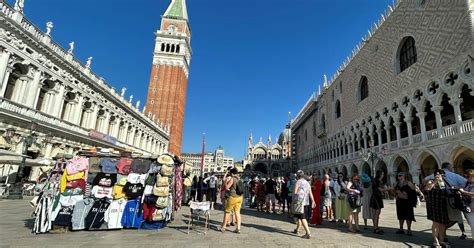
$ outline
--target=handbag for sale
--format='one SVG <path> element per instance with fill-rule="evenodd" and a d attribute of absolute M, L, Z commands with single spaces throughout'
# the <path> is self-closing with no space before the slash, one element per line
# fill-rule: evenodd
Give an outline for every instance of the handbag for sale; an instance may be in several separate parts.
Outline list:
<path fill-rule="evenodd" d="M 167 207 L 168 205 L 168 197 L 158 197 L 155 205 L 157 206 L 155 207 L 162 209 Z"/>
<path fill-rule="evenodd" d="M 156 209 L 152 215 L 152 220 L 155 221 L 161 221 L 165 219 L 165 210 L 163 209 Z"/>
<path fill-rule="evenodd" d="M 156 185 L 153 189 L 153 194 L 157 196 L 164 197 L 168 197 L 169 191 L 169 187 L 158 187 Z"/>
<path fill-rule="evenodd" d="M 170 177 L 173 173 L 173 168 L 172 166 L 164 165 L 163 165 L 160 172 L 162 176 L 166 177 Z"/>
<path fill-rule="evenodd" d="M 156 186 L 159 187 L 168 187 L 169 185 L 169 181 L 168 177 L 157 176 L 156 181 Z"/>

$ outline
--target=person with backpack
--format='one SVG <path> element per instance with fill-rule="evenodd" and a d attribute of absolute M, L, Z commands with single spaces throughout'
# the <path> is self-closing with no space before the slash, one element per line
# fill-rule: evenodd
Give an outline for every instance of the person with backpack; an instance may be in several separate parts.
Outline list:
<path fill-rule="evenodd" d="M 229 172 L 232 178 L 228 180 L 225 185 L 225 193 L 228 197 L 226 201 L 225 211 L 223 221 L 218 231 L 223 233 L 226 231 L 226 227 L 229 220 L 230 214 L 233 210 L 236 218 L 236 228 L 234 231 L 234 233 L 240 234 L 241 224 L 241 216 L 240 211 L 243 200 L 243 196 L 244 187 L 243 182 L 238 176 L 238 172 L 236 168 L 232 168 Z M 224 177 L 227 177 L 227 172 L 226 174 Z"/>
<path fill-rule="evenodd" d="M 414 184 L 406 179 L 406 175 L 405 172 L 399 172 L 397 176 L 399 181 L 395 187 L 396 197 L 396 207 L 397 217 L 399 221 L 399 230 L 395 233 L 399 234 L 403 234 L 405 233 L 403 229 L 404 224 L 405 220 L 407 224 L 407 230 L 406 234 L 412 237 L 411 226 L 412 221 L 416 221 L 414 215 L 414 207 L 416 207 L 417 202 L 417 198 Z"/>

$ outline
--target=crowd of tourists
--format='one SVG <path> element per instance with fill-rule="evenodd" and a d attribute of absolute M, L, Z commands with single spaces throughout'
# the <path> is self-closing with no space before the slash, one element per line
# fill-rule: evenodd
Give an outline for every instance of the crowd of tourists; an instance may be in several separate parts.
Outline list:
<path fill-rule="evenodd" d="M 433 246 L 437 247 L 450 245 L 446 235 L 446 230 L 457 223 L 461 231 L 460 239 L 466 239 L 463 221 L 463 215 L 470 225 L 474 225 L 474 213 L 470 213 L 474 206 L 474 201 L 470 202 L 474 195 L 474 170 L 467 170 L 464 176 L 454 173 L 452 163 L 443 163 L 441 169 L 436 169 L 433 174 L 423 179 L 420 186 L 413 183 L 409 173 L 401 171 L 397 173 L 395 185 L 388 185 L 385 173 L 381 170 L 375 172 L 375 177 L 365 174 L 359 175 L 355 174 L 347 179 L 343 173 L 334 173 L 320 177 L 306 174 L 300 170 L 286 177 L 264 177 L 254 176 L 244 180 L 240 178 L 235 168 L 229 168 L 223 177 L 219 178 L 211 174 L 203 177 L 185 178 L 186 195 L 185 199 L 203 201 L 205 197 L 214 207 L 218 193 L 225 213 L 223 221 L 218 230 L 225 233 L 227 225 L 236 225 L 235 233 L 240 233 L 240 226 L 241 220 L 240 209 L 245 199 L 250 208 L 254 208 L 258 211 L 269 214 L 285 214 L 290 218 L 294 218 L 296 226 L 292 233 L 299 234 L 301 227 L 305 233 L 301 237 L 307 239 L 311 239 L 310 225 L 323 225 L 328 222 L 344 223 L 349 233 L 360 233 L 362 224 L 359 218 L 362 212 L 363 229 L 368 229 L 368 220 L 372 221 L 372 233 L 382 235 L 386 232 L 380 227 L 384 220 L 379 218 L 384 206 L 384 199 L 394 198 L 396 205 L 396 213 L 399 224 L 396 234 L 412 236 L 412 223 L 416 221 L 414 212 L 414 208 L 420 205 L 420 201 L 426 201 L 427 220 L 432 221 L 432 232 Z M 472 235 L 474 238 L 474 228 L 471 228 Z"/>

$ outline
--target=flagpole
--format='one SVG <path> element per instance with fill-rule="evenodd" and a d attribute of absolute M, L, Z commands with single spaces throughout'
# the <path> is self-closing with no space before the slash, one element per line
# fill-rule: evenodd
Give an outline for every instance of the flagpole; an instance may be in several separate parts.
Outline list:
<path fill-rule="evenodd" d="M 205 145 L 205 133 L 203 133 L 202 146 L 201 162 L 201 177 L 203 176 L 204 162 Z"/>

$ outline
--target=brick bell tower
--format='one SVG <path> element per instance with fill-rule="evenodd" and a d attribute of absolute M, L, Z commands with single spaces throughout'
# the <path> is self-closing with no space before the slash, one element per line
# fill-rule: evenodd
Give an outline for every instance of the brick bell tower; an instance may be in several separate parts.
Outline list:
<path fill-rule="evenodd" d="M 183 132 L 187 85 L 191 55 L 192 53 L 190 43 L 191 36 L 185 0 L 173 0 L 162 17 L 160 30 L 156 31 L 155 47 L 153 57 L 153 62 L 147 98 L 146 107 L 148 113 L 155 114 L 158 119 L 170 127 L 170 140 L 168 151 L 177 155 L 181 155 L 182 134 Z"/>

